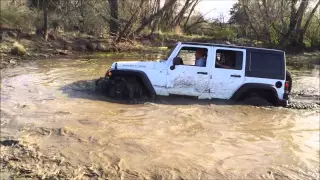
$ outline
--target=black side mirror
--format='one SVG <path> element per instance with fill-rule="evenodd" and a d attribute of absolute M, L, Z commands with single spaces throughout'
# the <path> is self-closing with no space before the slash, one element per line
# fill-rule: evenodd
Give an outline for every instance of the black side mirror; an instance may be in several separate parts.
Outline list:
<path fill-rule="evenodd" d="M 173 65 L 171 66 L 170 67 L 171 70 L 174 70 L 176 65 L 183 65 L 183 63 L 182 58 L 178 57 L 175 57 L 173 60 Z"/>

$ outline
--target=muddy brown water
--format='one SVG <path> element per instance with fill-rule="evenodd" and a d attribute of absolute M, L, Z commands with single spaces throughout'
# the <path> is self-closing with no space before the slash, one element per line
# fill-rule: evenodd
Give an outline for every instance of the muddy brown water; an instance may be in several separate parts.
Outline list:
<path fill-rule="evenodd" d="M 108 57 L 108 59 L 74 60 L 61 59 L 57 60 L 43 60 L 8 69 L 3 69 L 1 75 L 1 171 L 4 177 L 36 177 L 40 178 L 57 177 L 71 179 L 215 179 L 319 179 L 319 109 L 301 110 L 274 107 L 264 108 L 236 105 L 223 101 L 202 101 L 186 98 L 161 98 L 157 101 L 137 104 L 129 104 L 114 102 L 95 91 L 93 80 L 102 76 L 114 60 L 136 60 L 132 57 Z M 305 91 L 319 96 L 319 69 L 292 70 L 296 82 L 293 88 L 297 91 Z"/>

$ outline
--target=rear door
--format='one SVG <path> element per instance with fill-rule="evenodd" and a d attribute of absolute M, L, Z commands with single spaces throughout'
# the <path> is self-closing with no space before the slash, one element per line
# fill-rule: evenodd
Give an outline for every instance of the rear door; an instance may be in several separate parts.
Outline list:
<path fill-rule="evenodd" d="M 235 92 L 241 87 L 244 82 L 245 76 L 245 69 L 246 49 L 231 48 L 219 47 L 214 47 L 213 50 L 214 61 L 213 65 L 212 76 L 210 80 L 210 94 L 211 98 L 226 99 L 230 99 Z"/>

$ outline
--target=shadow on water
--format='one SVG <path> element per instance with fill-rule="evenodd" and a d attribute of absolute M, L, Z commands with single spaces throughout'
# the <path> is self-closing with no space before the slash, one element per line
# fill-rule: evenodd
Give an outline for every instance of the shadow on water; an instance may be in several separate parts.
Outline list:
<path fill-rule="evenodd" d="M 91 80 L 82 80 L 76 81 L 61 87 L 60 90 L 70 98 L 86 99 L 91 100 L 100 101 L 104 101 L 112 103 L 125 104 L 137 104 L 154 103 L 158 104 L 179 105 L 207 105 L 211 104 L 218 105 L 237 105 L 235 102 L 231 101 L 215 99 L 211 100 L 201 100 L 194 97 L 172 95 L 168 97 L 158 96 L 154 99 L 142 100 L 134 99 L 136 100 L 116 100 L 109 97 L 103 92 L 103 90 L 96 86 L 94 82 L 98 79 Z"/>

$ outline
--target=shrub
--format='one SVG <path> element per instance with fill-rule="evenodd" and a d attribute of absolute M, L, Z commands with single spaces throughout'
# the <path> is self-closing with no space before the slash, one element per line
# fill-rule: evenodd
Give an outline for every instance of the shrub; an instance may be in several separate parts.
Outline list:
<path fill-rule="evenodd" d="M 13 55 L 17 55 L 22 56 L 26 55 L 27 53 L 23 45 L 19 44 L 18 42 L 14 42 L 13 46 L 11 50 L 11 52 Z"/>
<path fill-rule="evenodd" d="M 229 28 L 223 28 L 219 30 L 217 30 L 213 33 L 213 37 L 214 36 L 218 39 L 227 40 L 231 40 L 235 38 L 236 37 L 236 33 Z"/>
<path fill-rule="evenodd" d="M 1 24 L 6 24 L 13 28 L 20 29 L 24 31 L 28 32 L 32 31 L 37 20 L 37 14 L 35 10 L 31 10 L 28 8 L 24 6 L 18 7 L 12 7 L 8 6 L 4 8 L 1 8 Z"/>

